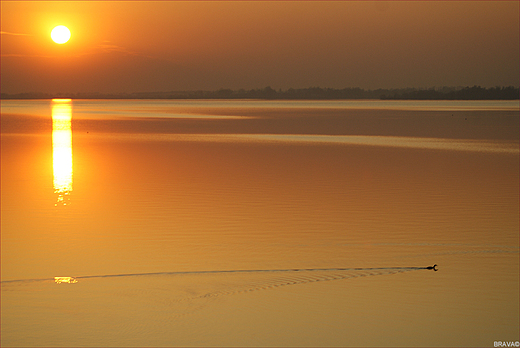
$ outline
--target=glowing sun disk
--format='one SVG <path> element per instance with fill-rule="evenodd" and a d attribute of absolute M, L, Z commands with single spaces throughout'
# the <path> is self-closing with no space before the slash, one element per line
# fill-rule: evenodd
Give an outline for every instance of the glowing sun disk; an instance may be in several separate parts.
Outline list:
<path fill-rule="evenodd" d="M 67 27 L 60 25 L 61 26 L 56 26 L 51 32 L 51 37 L 54 42 L 58 44 L 63 44 L 67 42 L 70 39 L 71 35 L 70 31 Z"/>

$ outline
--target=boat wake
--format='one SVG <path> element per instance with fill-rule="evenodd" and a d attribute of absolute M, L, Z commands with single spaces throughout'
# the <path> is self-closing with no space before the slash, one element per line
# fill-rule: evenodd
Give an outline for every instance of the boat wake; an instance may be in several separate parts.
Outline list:
<path fill-rule="evenodd" d="M 77 283 L 79 279 L 100 278 L 131 277 L 153 276 L 164 275 L 184 275 L 207 274 L 219 274 L 242 273 L 281 273 L 314 272 L 341 272 L 342 275 L 349 274 L 344 272 L 354 271 L 360 274 L 359 271 L 365 271 L 369 273 L 374 272 L 377 274 L 389 274 L 417 270 L 437 270 L 436 266 L 420 267 L 390 267 L 368 268 L 307 268 L 277 269 L 223 270 L 184 271 L 159 272 L 141 273 L 127 273 L 100 275 L 93 275 L 69 277 L 62 276 L 51 278 L 29 279 L 6 280 L 0 282 L 3 284 L 19 282 L 30 282 L 47 281 L 51 280 L 57 283 Z"/>
<path fill-rule="evenodd" d="M 59 287 L 61 302 L 68 298 L 74 302 L 80 298 L 94 308 L 117 312 L 129 306 L 141 308 L 151 315 L 167 312 L 169 320 L 176 320 L 203 310 L 234 295 L 245 294 L 253 295 L 257 292 L 265 290 L 273 290 L 294 285 L 300 285 L 383 275 L 391 275 L 423 270 L 437 270 L 436 265 L 426 267 L 389 267 L 367 268 L 324 268 L 227 270 L 187 271 L 93 275 L 71 277 L 67 276 L 39 279 L 2 280 L 2 289 L 6 295 L 23 296 L 24 293 L 32 293 L 37 286 L 40 296 L 54 298 Z M 112 299 L 110 304 L 106 305 L 105 298 Z M 96 307 L 96 303 L 102 303 L 102 306 Z M 66 285 L 53 286 L 53 283 Z"/>

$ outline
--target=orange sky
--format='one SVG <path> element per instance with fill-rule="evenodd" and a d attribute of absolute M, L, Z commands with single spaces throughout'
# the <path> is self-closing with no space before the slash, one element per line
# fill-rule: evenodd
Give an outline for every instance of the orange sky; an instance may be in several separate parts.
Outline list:
<path fill-rule="evenodd" d="M 338 88 L 357 87 L 369 89 L 384 88 L 481 85 L 485 87 L 519 85 L 519 1 L 405 2 L 382 1 L 370 2 L 337 1 L 333 2 L 201 1 L 191 2 L 169 1 L 147 2 L 86 2 L 1 1 L 1 89 L 2 93 L 39 92 L 130 92 L 256 88 L 302 88 L 314 86 Z M 59 24 L 68 26 L 72 34 L 71 40 L 62 46 L 50 40 L 50 29 Z"/>

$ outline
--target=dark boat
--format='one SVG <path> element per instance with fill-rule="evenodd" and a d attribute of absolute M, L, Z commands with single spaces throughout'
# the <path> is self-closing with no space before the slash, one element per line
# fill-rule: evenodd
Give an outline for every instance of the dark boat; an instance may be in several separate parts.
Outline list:
<path fill-rule="evenodd" d="M 430 266 L 426 267 L 426 269 L 431 270 L 438 271 L 437 267 L 436 269 L 437 265 L 437 264 L 432 265 L 434 266 Z"/>

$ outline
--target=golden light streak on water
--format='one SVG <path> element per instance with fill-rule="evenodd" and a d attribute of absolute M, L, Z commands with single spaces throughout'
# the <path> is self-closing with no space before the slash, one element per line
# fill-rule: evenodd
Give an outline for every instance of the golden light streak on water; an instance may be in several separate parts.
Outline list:
<path fill-rule="evenodd" d="M 77 282 L 76 278 L 72 277 L 54 277 L 54 279 L 55 283 L 59 284 L 64 283 L 71 283 L 69 284 L 77 283 Z"/>
<path fill-rule="evenodd" d="M 53 130 L 52 134 L 53 150 L 53 181 L 54 191 L 58 196 L 55 206 L 62 205 L 68 205 L 70 202 L 70 195 L 72 191 L 73 175 L 72 137 L 71 124 L 72 111 L 70 99 L 52 99 L 52 112 Z"/>

